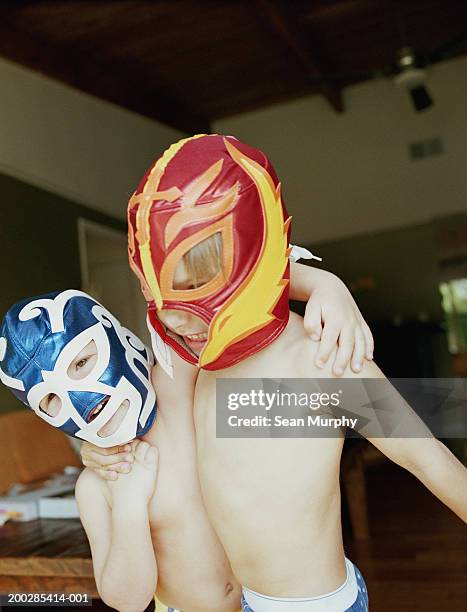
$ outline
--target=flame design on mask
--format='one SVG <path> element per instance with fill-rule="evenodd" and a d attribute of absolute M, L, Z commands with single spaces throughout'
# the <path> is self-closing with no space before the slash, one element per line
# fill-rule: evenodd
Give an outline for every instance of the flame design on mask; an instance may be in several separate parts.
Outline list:
<path fill-rule="evenodd" d="M 272 312 L 288 282 L 283 276 L 288 262 L 289 253 L 287 232 L 291 217 L 284 221 L 281 203 L 280 183 L 275 189 L 273 181 L 266 169 L 234 147 L 228 140 L 224 139 L 225 146 L 232 158 L 252 179 L 259 193 L 265 224 L 262 249 L 257 262 L 244 281 L 223 305 L 216 314 L 210 325 L 208 340 L 199 358 L 199 365 L 203 367 L 214 361 L 230 346 L 264 327 L 275 318 Z"/>
<path fill-rule="evenodd" d="M 196 206 L 199 199 L 222 172 L 223 160 L 219 159 L 189 185 L 182 193 L 178 187 L 174 186 L 162 192 L 157 191 L 160 181 L 168 164 L 179 151 L 185 143 L 205 135 L 198 135 L 178 142 L 171 146 L 155 164 L 141 193 L 133 195 L 129 202 L 128 213 L 137 205 L 139 205 L 136 216 L 136 237 L 128 216 L 128 238 L 130 266 L 140 280 L 142 291 L 148 301 L 154 300 L 158 309 L 163 308 L 163 300 L 173 298 L 172 281 L 175 266 L 182 255 L 179 248 L 169 254 L 162 267 L 159 282 L 151 259 L 150 244 L 150 213 L 153 202 L 159 199 L 164 199 L 170 202 L 180 198 L 181 202 L 180 208 L 169 220 L 164 231 L 164 244 L 167 249 L 184 227 L 195 222 L 212 221 L 225 215 L 225 221 L 218 226 L 224 232 L 232 232 L 232 223 L 227 218 L 227 214 L 236 206 L 240 186 L 237 182 L 222 196 L 212 202 Z M 202 231 L 183 242 L 186 251 L 205 238 L 206 231 Z M 228 278 L 232 267 L 232 248 L 229 248 L 230 258 L 224 257 L 224 267 Z M 134 260 L 136 241 L 139 245 L 142 269 L 137 266 Z M 203 295 L 219 287 L 223 278 L 221 273 L 214 287 L 204 287 Z M 225 243 L 231 245 L 233 239 L 231 235 L 224 235 Z M 193 292 L 187 292 L 186 300 L 195 299 Z M 178 299 L 183 299 L 183 291 L 174 293 Z"/>
<path fill-rule="evenodd" d="M 236 183 L 222 196 L 217 199 L 213 202 L 200 205 L 195 207 L 196 200 L 193 202 L 193 190 L 196 196 L 199 190 L 194 190 L 191 185 L 185 194 L 190 199 L 188 204 L 182 204 L 182 208 L 174 214 L 169 220 L 165 229 L 165 246 L 168 247 L 185 225 L 197 222 L 209 221 L 233 209 L 238 200 L 239 184 Z M 202 177 L 205 177 L 212 169 L 216 169 L 217 171 L 214 177 L 207 175 L 209 182 L 205 183 L 203 191 L 209 186 L 221 171 L 223 159 L 221 159 L 212 166 Z"/>
<path fill-rule="evenodd" d="M 152 262 L 150 246 L 150 212 L 153 201 L 159 199 L 165 199 L 169 201 L 173 201 L 182 194 L 176 186 L 164 192 L 158 192 L 158 186 L 168 164 L 178 152 L 188 141 L 205 136 L 205 134 L 201 134 L 183 139 L 171 145 L 164 153 L 151 170 L 142 192 L 138 194 L 134 193 L 129 202 L 128 215 L 135 206 L 139 205 L 136 217 L 137 232 L 135 237 L 128 216 L 129 234 L 128 238 L 129 250 L 129 261 L 131 269 L 135 272 L 141 283 L 142 289 L 146 299 L 153 299 L 157 307 L 162 309 L 163 301 L 161 291 Z M 138 242 L 143 272 L 139 270 L 134 260 L 135 248 L 135 238 Z"/>

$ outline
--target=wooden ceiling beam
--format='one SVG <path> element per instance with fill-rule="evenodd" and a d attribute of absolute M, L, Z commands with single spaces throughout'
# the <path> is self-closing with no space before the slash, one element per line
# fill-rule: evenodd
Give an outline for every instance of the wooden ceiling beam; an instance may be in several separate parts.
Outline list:
<path fill-rule="evenodd" d="M 97 58 L 88 56 L 80 49 L 60 46 L 27 31 L 21 27 L 21 23 L 16 21 L 14 11 L 0 11 L 0 55 L 8 59 L 88 93 L 170 126 L 187 134 L 210 133 L 210 122 L 207 118 L 193 111 L 186 105 L 175 97 L 161 85 L 157 85 L 157 74 L 149 82 L 138 74 L 136 70 Z M 121 67 L 121 75 L 117 76 Z"/>
<path fill-rule="evenodd" d="M 311 4 L 303 17 L 304 21 L 311 22 L 314 20 L 332 20 L 358 17 L 363 12 L 380 12 L 387 9 L 387 0 L 380 0 L 376 8 L 374 0 L 338 0 L 330 3 Z"/>
<path fill-rule="evenodd" d="M 290 9 L 285 2 L 278 0 L 256 0 L 257 5 L 263 18 L 268 22 L 269 26 L 281 39 L 293 54 L 305 72 L 307 77 L 316 84 L 316 80 L 325 72 L 318 62 L 307 38 L 302 31 L 299 25 L 296 24 L 290 13 Z M 341 90 L 333 84 L 324 82 L 316 85 L 318 89 L 337 113 L 342 113 L 344 108 Z"/>

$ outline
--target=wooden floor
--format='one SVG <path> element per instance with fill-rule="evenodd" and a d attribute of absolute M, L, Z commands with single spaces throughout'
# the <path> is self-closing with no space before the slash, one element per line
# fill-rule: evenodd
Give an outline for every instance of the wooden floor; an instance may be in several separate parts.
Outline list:
<path fill-rule="evenodd" d="M 392 463 L 386 461 L 373 466 L 367 470 L 367 483 L 369 499 L 370 529 L 370 541 L 366 544 L 347 542 L 346 549 L 347 556 L 358 565 L 364 576 L 368 587 L 371 612 L 467 612 L 467 527 L 410 474 Z"/>

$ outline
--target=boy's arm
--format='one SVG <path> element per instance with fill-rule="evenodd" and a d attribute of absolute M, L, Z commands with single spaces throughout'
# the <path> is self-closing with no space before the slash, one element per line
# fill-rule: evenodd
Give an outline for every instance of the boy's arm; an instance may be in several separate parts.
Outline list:
<path fill-rule="evenodd" d="M 420 431 L 421 437 L 366 437 L 370 442 L 391 460 L 413 474 L 439 499 L 467 524 L 467 470 L 457 458 L 450 452 L 448 448 L 433 436 L 401 395 L 395 389 L 390 404 L 393 408 L 393 417 L 400 426 L 400 430 L 415 430 Z M 374 362 L 366 362 L 361 373 L 357 376 L 349 370 L 344 373 L 345 378 L 386 378 L 383 373 Z M 422 426 L 427 434 L 423 435 Z"/>
<path fill-rule="evenodd" d="M 374 344 L 372 334 L 346 285 L 335 275 L 324 270 L 296 263 L 291 263 L 290 297 L 295 300 L 302 301 L 308 301 L 305 312 L 304 325 L 307 332 L 313 340 L 321 340 L 315 359 L 315 365 L 323 368 L 333 350 L 338 343 L 338 350 L 334 359 L 333 372 L 336 376 L 341 375 L 350 360 L 352 370 L 359 372 L 365 359 L 372 359 Z"/>
<path fill-rule="evenodd" d="M 123 495 L 111 509 L 105 498 L 102 487 L 106 486 L 92 470 L 86 468 L 81 474 L 76 485 L 76 498 L 82 523 L 88 538 L 92 554 L 94 573 L 97 589 L 102 600 L 108 605 L 118 610 L 137 609 L 145 609 L 154 596 L 157 583 L 157 567 L 150 532 L 147 505 L 136 499 L 129 499 L 124 504 Z"/>
<path fill-rule="evenodd" d="M 172 376 L 171 378 L 157 362 L 152 371 L 151 380 L 157 395 L 158 405 L 161 404 L 163 410 L 181 410 L 180 406 L 193 408 L 195 385 L 199 372 L 199 368 L 187 362 L 178 355 L 172 348 L 168 347 L 168 351 L 172 366 Z"/>
<path fill-rule="evenodd" d="M 431 492 L 467 524 L 467 470 L 462 464 L 449 450 L 445 445 L 435 438 L 406 439 L 406 441 L 411 443 L 411 447 L 405 459 L 404 467 L 420 480 Z"/>
<path fill-rule="evenodd" d="M 157 362 L 153 369 L 151 375 L 151 381 L 156 391 L 158 408 L 163 408 L 167 410 L 192 410 L 193 406 L 195 383 L 199 372 L 198 368 L 186 362 L 170 348 L 168 348 L 173 369 L 172 379 Z M 83 464 L 90 468 L 104 480 L 116 481 L 119 473 L 127 473 L 131 471 L 133 460 L 130 443 L 122 446 L 116 446 L 108 448 L 101 448 L 85 441 L 81 446 L 80 450 Z"/>

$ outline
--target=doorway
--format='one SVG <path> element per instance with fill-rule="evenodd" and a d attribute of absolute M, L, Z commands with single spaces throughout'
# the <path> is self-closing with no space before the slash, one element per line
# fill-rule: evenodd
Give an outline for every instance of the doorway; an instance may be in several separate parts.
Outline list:
<path fill-rule="evenodd" d="M 127 237 L 125 233 L 80 217 L 78 221 L 78 228 L 82 290 L 89 294 L 104 305 L 126 327 L 135 333 L 149 347 L 150 341 L 146 325 L 146 303 L 140 289 L 139 282 L 129 267 L 127 251 Z"/>

